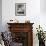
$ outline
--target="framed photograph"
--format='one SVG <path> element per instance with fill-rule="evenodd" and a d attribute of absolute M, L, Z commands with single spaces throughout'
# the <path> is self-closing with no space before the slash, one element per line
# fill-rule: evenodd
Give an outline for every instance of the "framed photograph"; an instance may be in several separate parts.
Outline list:
<path fill-rule="evenodd" d="M 26 3 L 16 3 L 15 6 L 15 15 L 18 16 L 26 16 Z"/>

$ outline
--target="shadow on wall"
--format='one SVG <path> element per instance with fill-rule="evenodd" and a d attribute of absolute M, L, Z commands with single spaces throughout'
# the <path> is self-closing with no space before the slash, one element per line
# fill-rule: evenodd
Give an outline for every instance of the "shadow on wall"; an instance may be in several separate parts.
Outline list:
<path fill-rule="evenodd" d="M 40 0 L 40 9 L 41 13 L 42 13 L 46 14 L 46 0 Z"/>
<path fill-rule="evenodd" d="M 2 28 L 1 30 L 2 26 L 2 0 L 0 0 L 0 31 L 2 31 Z"/>

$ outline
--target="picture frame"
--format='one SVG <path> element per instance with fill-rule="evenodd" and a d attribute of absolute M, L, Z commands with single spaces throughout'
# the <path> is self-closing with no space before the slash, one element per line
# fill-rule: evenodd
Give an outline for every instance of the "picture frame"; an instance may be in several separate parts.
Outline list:
<path fill-rule="evenodd" d="M 15 15 L 18 16 L 26 16 L 26 3 L 16 3 L 15 6 Z"/>

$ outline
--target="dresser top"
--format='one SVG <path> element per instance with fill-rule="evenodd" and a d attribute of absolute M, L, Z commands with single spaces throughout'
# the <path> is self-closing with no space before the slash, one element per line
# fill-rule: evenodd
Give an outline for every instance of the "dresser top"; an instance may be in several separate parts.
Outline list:
<path fill-rule="evenodd" d="M 28 24 L 33 25 L 35 23 L 6 23 L 9 25 L 23 25 Z"/>

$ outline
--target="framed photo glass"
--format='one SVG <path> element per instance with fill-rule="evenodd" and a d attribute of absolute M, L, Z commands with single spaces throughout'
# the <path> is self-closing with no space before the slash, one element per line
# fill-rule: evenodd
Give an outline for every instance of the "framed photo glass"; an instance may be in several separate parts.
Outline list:
<path fill-rule="evenodd" d="M 15 15 L 18 16 L 26 16 L 26 3 L 16 3 L 15 6 Z"/>

